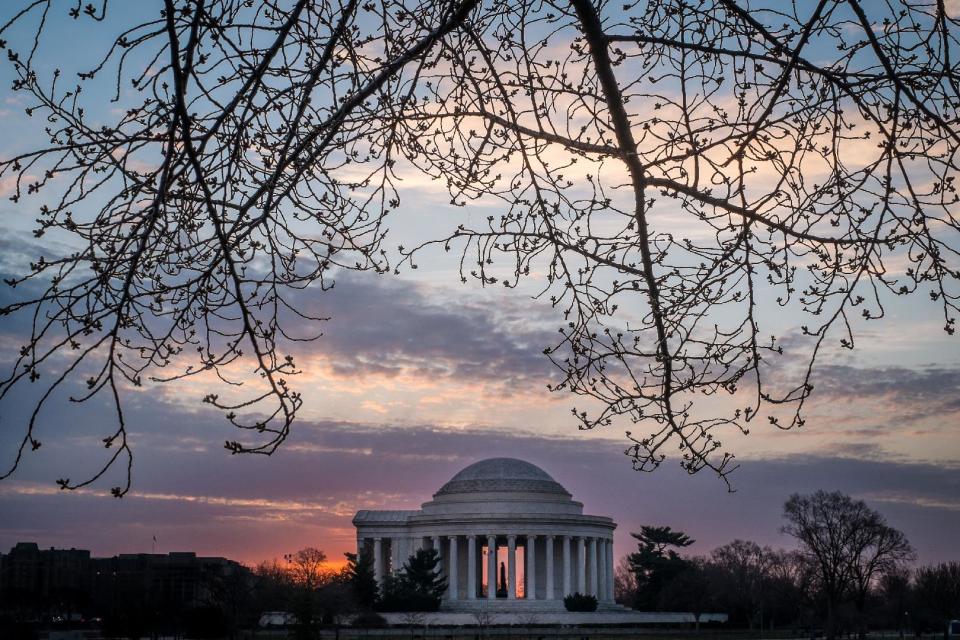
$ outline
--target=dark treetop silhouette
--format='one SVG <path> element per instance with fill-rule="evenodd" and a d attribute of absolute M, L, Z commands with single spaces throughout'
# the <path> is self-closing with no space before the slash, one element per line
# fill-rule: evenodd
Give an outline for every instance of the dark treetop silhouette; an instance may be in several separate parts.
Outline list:
<path fill-rule="evenodd" d="M 861 615 L 861 637 L 867 632 L 866 622 L 862 617 L 870 591 L 882 576 L 896 570 L 915 558 L 912 547 L 902 532 L 888 525 L 884 517 L 861 500 L 855 500 L 845 494 L 820 490 L 811 495 L 793 494 L 784 505 L 785 524 L 782 531 L 797 539 L 818 583 L 826 609 L 826 637 L 836 638 L 838 606 L 848 597 Z"/>
<path fill-rule="evenodd" d="M 285 346 L 315 336 L 301 327 L 323 321 L 306 312 L 303 289 L 319 296 L 336 268 L 389 272 L 437 245 L 460 256 L 461 279 L 512 288 L 528 277 L 566 318 L 557 342 L 544 350 L 565 376 L 551 388 L 589 397 L 592 411 L 573 409 L 580 428 L 639 423 L 627 452 L 641 471 L 656 468 L 677 445 L 686 471 L 710 468 L 725 478 L 735 465 L 717 436 L 759 419 L 784 429 L 800 425 L 817 355 L 825 345 L 855 346 L 851 317 L 882 318 L 884 297 L 917 293 L 942 308 L 946 332 L 954 332 L 958 277 L 955 173 L 958 132 L 957 24 L 940 1 L 866 3 L 861 0 L 751 3 L 744 0 L 607 2 L 482 1 L 169 0 L 120 9 L 114 4 L 27 0 L 3 5 L 12 16 L 0 33 L 15 80 L 12 89 L 44 123 L 45 140 L 24 153 L 5 153 L 0 172 L 25 215 L 37 215 L 36 236 L 53 233 L 74 249 L 64 256 L 41 256 L 10 285 L 28 285 L 26 297 L 2 310 L 31 317 L 33 328 L 0 387 L 7 403 L 25 381 L 44 385 L 8 475 L 28 448 L 38 448 L 35 420 L 53 392 L 63 386 L 80 402 L 105 395 L 116 409 L 116 430 L 104 434 L 110 457 L 83 481 L 59 480 L 62 488 L 84 487 L 120 460 L 128 473 L 116 496 L 129 490 L 132 458 L 123 408 L 129 385 L 215 375 L 231 390 L 239 368 L 251 375 L 252 395 L 241 400 L 205 397 L 248 437 L 225 443 L 230 452 L 272 453 L 286 438 L 303 399 L 288 381 L 298 370 Z M 402 206 L 398 174 L 414 170 L 445 182 L 453 205 L 499 204 L 501 213 L 388 255 L 385 223 Z M 44 54 L 50 20 L 69 12 L 78 24 L 116 20 L 115 40 L 78 75 L 50 69 Z M 804 319 L 788 355 L 767 328 L 782 308 Z M 697 399 L 722 392 L 736 395 L 730 411 Z M 110 112 L 108 94 L 124 108 Z M 143 18 L 124 25 L 132 10 Z"/>

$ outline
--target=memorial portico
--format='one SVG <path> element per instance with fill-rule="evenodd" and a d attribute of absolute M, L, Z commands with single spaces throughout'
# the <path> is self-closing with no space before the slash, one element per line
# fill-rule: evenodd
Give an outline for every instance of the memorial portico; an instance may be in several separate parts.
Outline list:
<path fill-rule="evenodd" d="M 563 596 L 576 592 L 594 595 L 600 603 L 613 603 L 613 532 L 616 526 L 610 518 L 583 514 L 583 505 L 542 469 L 525 461 L 508 458 L 493 458 L 474 463 L 455 475 L 418 511 L 359 511 L 354 519 L 360 549 L 372 554 L 377 580 L 400 569 L 407 558 L 420 547 L 437 549 L 449 585 L 441 609 L 445 611 L 471 610 L 482 606 L 492 610 L 538 609 L 563 611 Z"/>

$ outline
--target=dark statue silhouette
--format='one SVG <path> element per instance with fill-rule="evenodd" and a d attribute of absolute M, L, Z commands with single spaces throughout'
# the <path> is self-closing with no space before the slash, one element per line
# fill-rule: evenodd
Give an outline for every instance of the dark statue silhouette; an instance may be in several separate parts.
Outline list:
<path fill-rule="evenodd" d="M 501 598 L 507 598 L 507 586 L 506 577 L 505 566 L 503 562 L 500 563 L 499 580 L 499 585 L 496 592 L 496 597 Z"/>

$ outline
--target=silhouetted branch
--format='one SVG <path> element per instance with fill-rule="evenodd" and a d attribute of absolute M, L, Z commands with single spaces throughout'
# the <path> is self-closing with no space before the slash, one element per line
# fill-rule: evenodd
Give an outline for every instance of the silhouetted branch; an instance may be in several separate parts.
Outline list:
<path fill-rule="evenodd" d="M 941 2 L 816 2 L 757 7 L 744 0 L 665 0 L 617 5 L 585 0 L 563 3 L 510 0 L 334 2 L 315 0 L 165 0 L 160 16 L 143 6 L 135 25 L 122 25 L 106 0 L 99 6 L 38 0 L 12 6 L 0 34 L 28 115 L 45 117 L 45 140 L 0 160 L 0 179 L 14 204 L 40 211 L 34 236 L 62 239 L 71 253 L 37 260 L 7 283 L 38 291 L 0 310 L 30 316 L 32 329 L 0 385 L 0 401 L 9 402 L 28 382 L 43 385 L 6 478 L 21 464 L 25 450 L 38 448 L 37 418 L 57 391 L 66 390 L 77 403 L 103 397 L 116 411 L 116 427 L 105 437 L 109 458 L 83 481 L 60 480 L 64 489 L 98 480 L 122 457 L 127 479 L 113 491 L 122 496 L 130 486 L 132 455 L 122 406 L 132 386 L 189 379 L 212 386 L 204 398 L 250 439 L 227 441 L 229 451 L 270 454 L 285 440 L 304 400 L 289 380 L 300 371 L 286 346 L 317 337 L 322 320 L 304 309 L 304 295 L 329 289 L 335 269 L 386 271 L 416 265 L 415 256 L 437 247 L 459 254 L 461 280 L 513 288 L 529 277 L 565 318 L 559 341 L 544 350 L 565 377 L 551 388 L 587 397 L 590 410 L 572 410 L 581 429 L 631 424 L 629 453 L 637 469 L 654 470 L 674 444 L 688 473 L 708 467 L 724 478 L 737 466 L 719 436 L 746 432 L 757 416 L 776 428 L 800 427 L 822 348 L 855 346 L 855 318 L 883 318 L 885 299 L 920 292 L 942 308 L 946 332 L 954 333 L 958 296 L 956 160 L 960 70 L 955 63 L 956 22 Z M 455 206 L 497 206 L 501 214 L 425 237 L 392 265 L 383 243 L 391 214 L 401 208 L 400 170 L 440 179 Z M 41 65 L 52 21 L 63 17 L 116 23 L 115 36 L 74 81 Z M 780 308 L 805 316 L 798 335 L 772 336 Z M 729 394 L 733 409 L 709 398 Z"/>

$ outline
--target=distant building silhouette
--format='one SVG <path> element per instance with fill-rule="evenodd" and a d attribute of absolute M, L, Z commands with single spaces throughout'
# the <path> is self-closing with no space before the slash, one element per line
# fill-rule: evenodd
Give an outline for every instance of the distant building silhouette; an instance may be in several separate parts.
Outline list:
<path fill-rule="evenodd" d="M 15 545 L 7 555 L 0 555 L 0 591 L 6 594 L 15 593 L 46 599 L 61 597 L 71 593 L 89 593 L 93 584 L 93 563 L 89 550 L 65 549 L 53 549 L 41 550 L 36 542 L 20 542 Z"/>
<path fill-rule="evenodd" d="M 40 549 L 36 543 L 22 542 L 16 544 L 7 555 L 0 554 L 0 599 L 6 607 L 40 608 L 64 612 L 90 610 L 107 613 L 117 608 L 147 603 L 161 611 L 182 611 L 208 604 L 213 596 L 210 590 L 225 579 L 245 579 L 251 574 L 247 568 L 234 561 L 220 557 L 198 557 L 194 552 L 174 552 L 167 554 L 124 554 L 103 558 L 92 558 L 88 550 L 66 549 Z"/>

